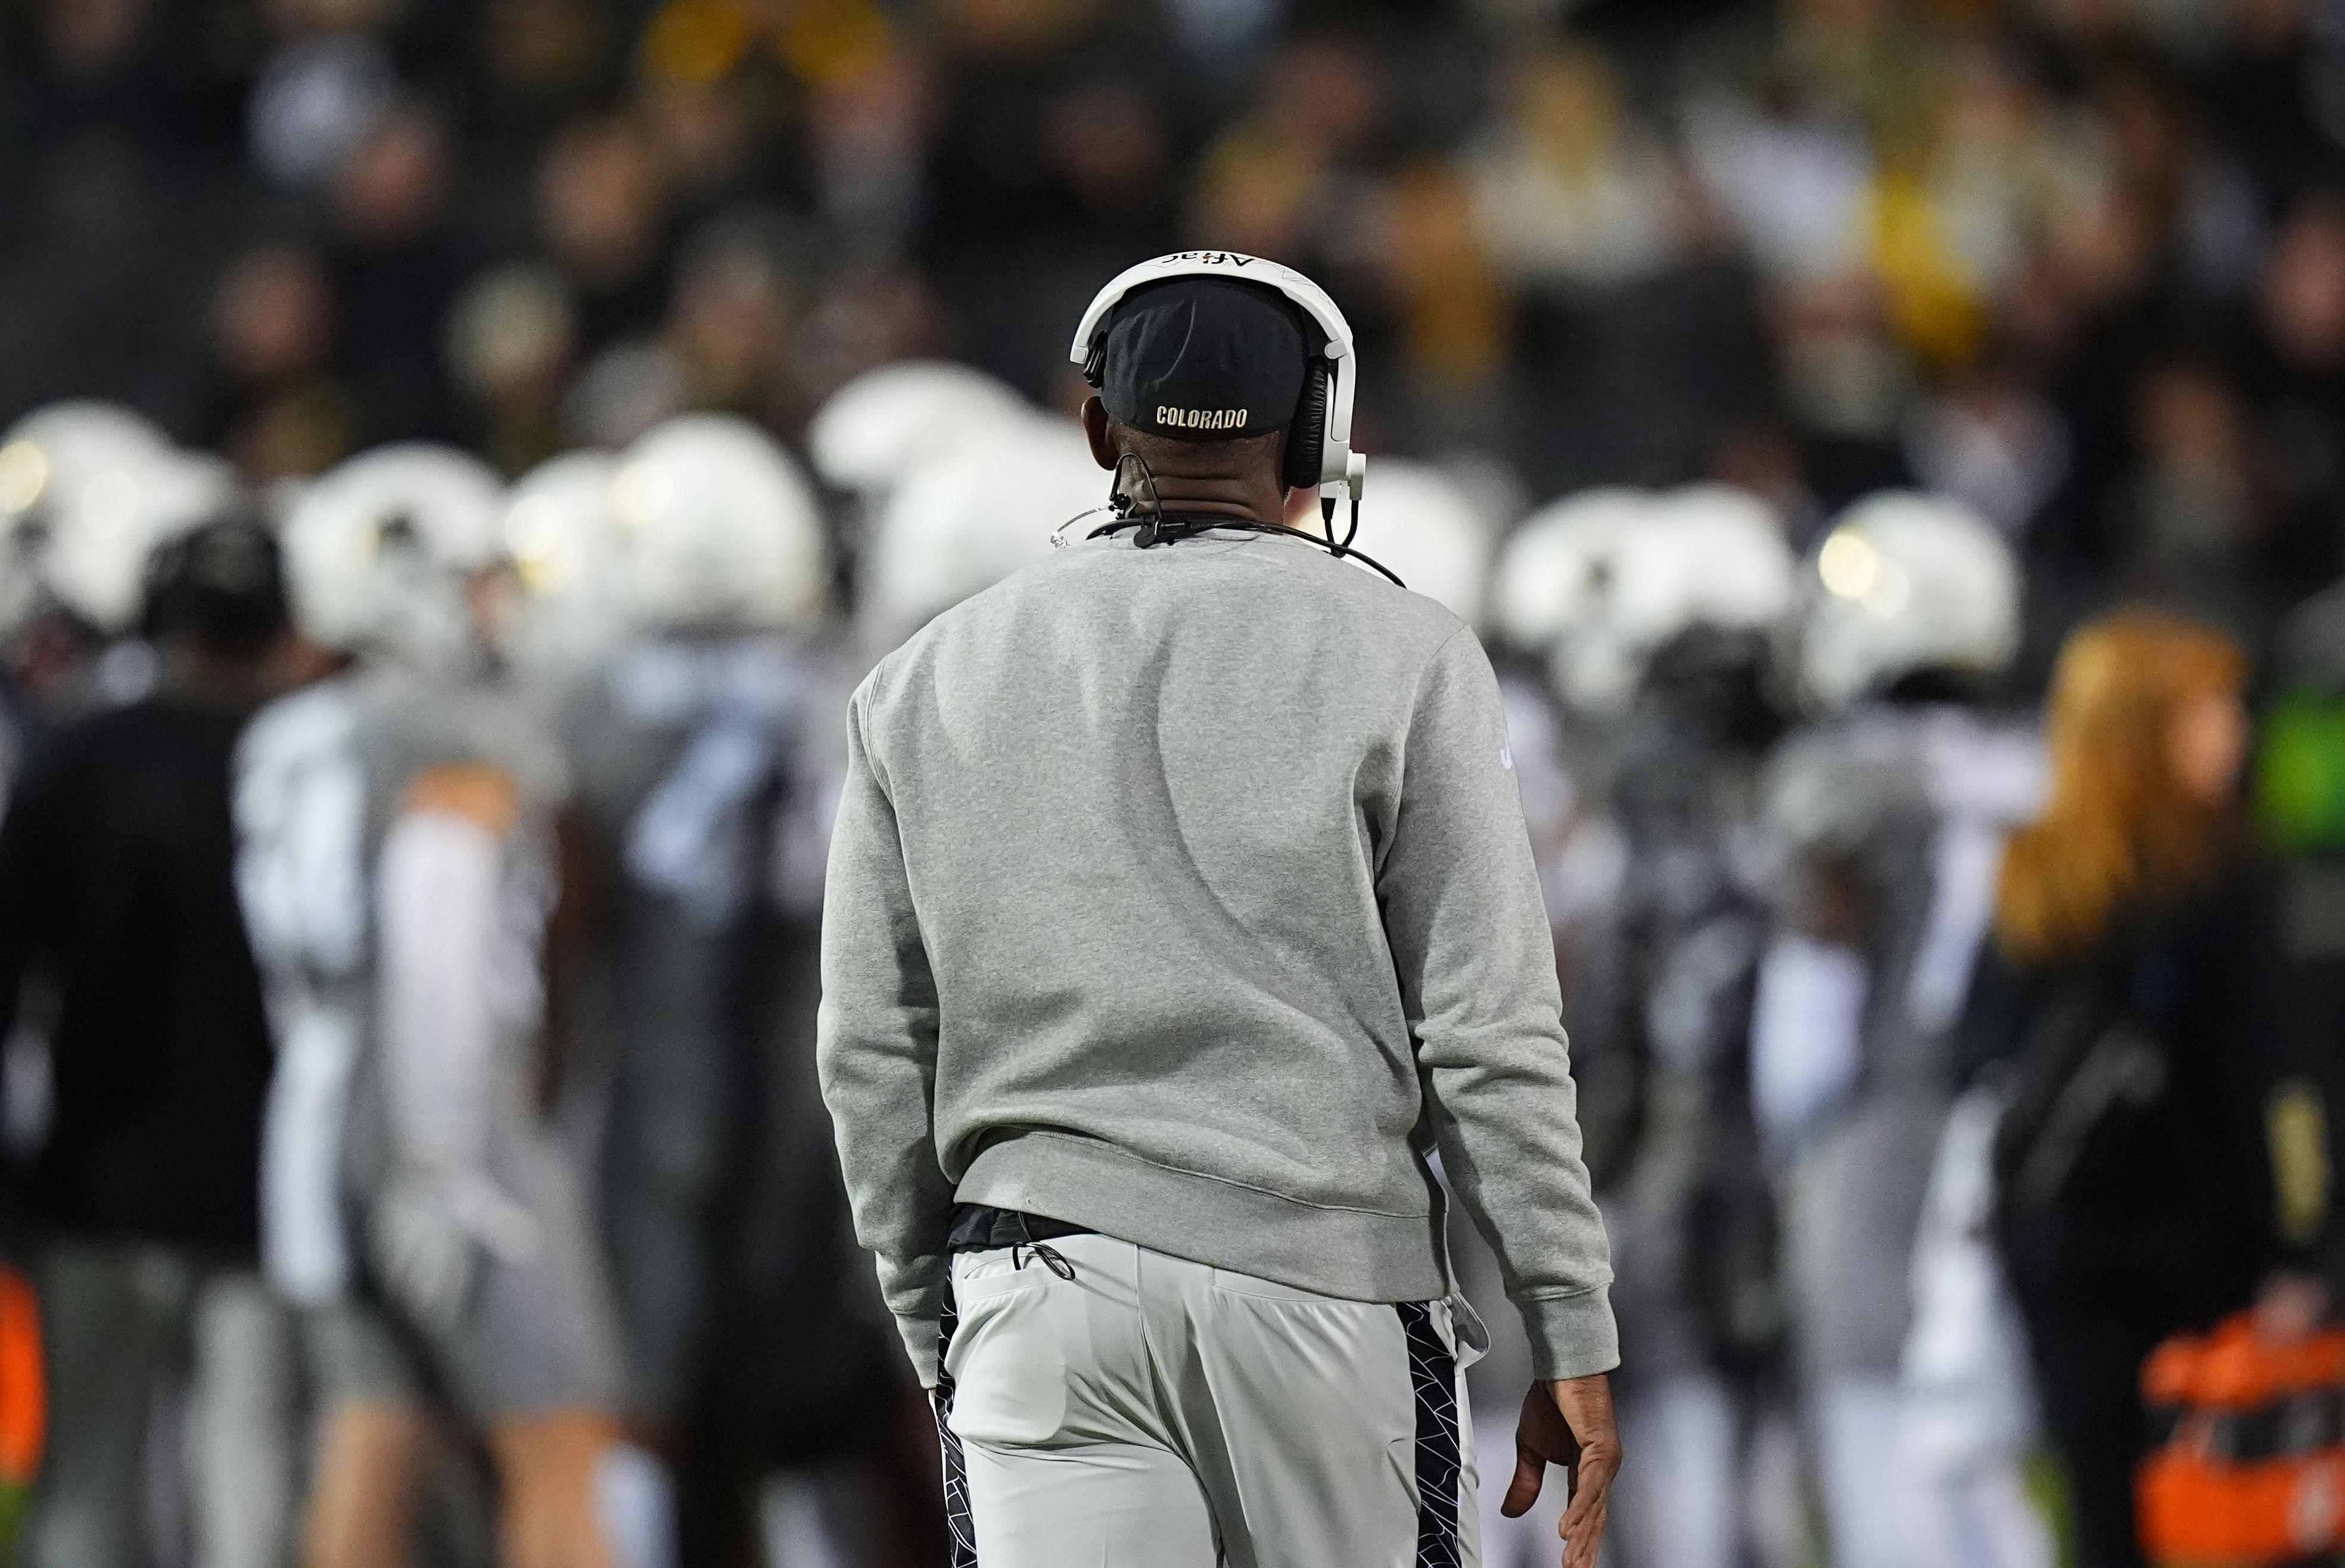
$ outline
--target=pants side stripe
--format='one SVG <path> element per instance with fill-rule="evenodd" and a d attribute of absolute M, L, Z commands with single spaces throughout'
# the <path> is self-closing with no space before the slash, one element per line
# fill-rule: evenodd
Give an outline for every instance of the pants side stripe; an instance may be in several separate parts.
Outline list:
<path fill-rule="evenodd" d="M 969 1499 L 965 1457 L 961 1442 L 949 1424 L 954 1396 L 954 1381 L 945 1368 L 959 1318 L 949 1276 L 944 1300 L 939 1313 L 938 1357 L 939 1376 L 931 1398 L 941 1447 L 945 1509 L 950 1543 L 948 1568 L 978 1568 L 973 1521 Z"/>
<path fill-rule="evenodd" d="M 1433 1320 L 1428 1302 L 1403 1302 L 1395 1304 L 1405 1333 L 1415 1400 L 1416 1482 L 1418 1497 L 1417 1568 L 1462 1568 L 1458 1522 L 1461 1458 L 1455 1358 Z"/>

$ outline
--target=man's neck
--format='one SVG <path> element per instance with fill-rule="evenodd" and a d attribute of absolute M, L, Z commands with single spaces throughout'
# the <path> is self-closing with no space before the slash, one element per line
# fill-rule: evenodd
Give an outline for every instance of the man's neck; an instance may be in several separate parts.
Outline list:
<path fill-rule="evenodd" d="M 228 657 L 183 644 L 172 644 L 160 649 L 157 687 L 157 694 L 188 706 L 229 713 L 247 713 L 259 707 L 274 693 L 264 663 L 259 659 Z"/>
<path fill-rule="evenodd" d="M 1281 521 L 1280 508 L 1271 503 L 1267 487 L 1258 482 L 1227 478 L 1146 473 L 1127 469 L 1122 493 L 1142 512 L 1161 511 L 1163 514 L 1199 517 L 1223 517 L 1262 523 Z"/>
<path fill-rule="evenodd" d="M 1154 511 L 1186 517 L 1224 518 L 1270 526 L 1284 526 L 1315 534 L 1323 532 L 1315 491 L 1287 491 L 1282 487 L 1220 478 L 1166 475 L 1139 476 L 1128 473 L 1122 492 L 1141 513 Z"/>

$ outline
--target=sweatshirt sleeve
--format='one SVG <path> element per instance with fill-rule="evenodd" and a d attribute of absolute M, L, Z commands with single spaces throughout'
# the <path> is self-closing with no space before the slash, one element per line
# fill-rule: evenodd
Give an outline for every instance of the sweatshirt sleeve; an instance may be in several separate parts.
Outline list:
<path fill-rule="evenodd" d="M 860 693 L 849 710 L 848 771 L 832 835 L 824 905 L 817 1058 L 822 1094 L 833 1120 L 858 1241 L 876 1255 L 881 1288 L 924 1386 L 937 1382 L 937 1330 L 947 1276 L 946 1246 L 953 1189 L 939 1163 L 935 1139 L 934 1093 L 939 1020 L 937 995 L 909 887 L 894 809 L 867 744 Z"/>
<path fill-rule="evenodd" d="M 1419 687 L 1406 741 L 1399 808 L 1378 873 L 1378 895 L 1417 1054 L 1426 1107 L 1449 1182 L 1498 1259 L 1507 1292 L 1525 1322 L 1539 1379 L 1565 1379 L 1605 1371 L 1619 1364 L 1618 1336 L 1609 1300 L 1609 1250 L 1583 1158 L 1553 950 L 1512 767 L 1498 684 L 1472 633 L 1460 630 L 1437 651 Z"/>

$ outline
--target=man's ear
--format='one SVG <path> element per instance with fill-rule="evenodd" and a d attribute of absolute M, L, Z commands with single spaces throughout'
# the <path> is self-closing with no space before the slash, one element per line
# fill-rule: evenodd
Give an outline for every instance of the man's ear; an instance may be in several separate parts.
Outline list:
<path fill-rule="evenodd" d="M 1091 396 L 1086 399 L 1081 408 L 1081 419 L 1091 453 L 1100 468 L 1112 471 L 1117 468 L 1121 456 L 1112 440 L 1110 418 L 1100 397 Z"/>
<path fill-rule="evenodd" d="M 1325 531 L 1318 491 L 1310 487 L 1284 490 L 1283 520 L 1288 526 L 1308 533 L 1324 536 Z"/>

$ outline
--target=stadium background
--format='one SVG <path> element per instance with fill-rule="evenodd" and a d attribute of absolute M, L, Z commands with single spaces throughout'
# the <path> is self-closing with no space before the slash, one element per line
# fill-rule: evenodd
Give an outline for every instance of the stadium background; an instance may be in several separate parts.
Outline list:
<path fill-rule="evenodd" d="M 453 440 L 513 476 L 571 447 L 620 447 L 678 410 L 737 411 L 796 444 L 826 397 L 863 370 L 909 356 L 965 359 L 1051 407 L 1074 406 L 1066 332 L 1099 282 L 1132 259 L 1192 244 L 1275 256 L 1325 281 L 1362 335 L 1361 448 L 1438 460 L 1508 520 L 1575 489 L 1725 479 L 1765 498 L 1802 550 L 1857 496 L 1904 485 L 1962 499 L 2005 532 L 2025 563 L 2029 637 L 2010 696 L 2032 698 L 2066 630 L 2119 598 L 2167 602 L 2266 647 L 2282 615 L 2345 569 L 2345 14 L 2314 0 L 1637 0 L 1281 4 L 1279 0 L 10 0 L 0 19 L 0 422 L 69 396 L 119 400 L 265 486 L 395 439 Z"/>
<path fill-rule="evenodd" d="M 363 445 L 411 436 L 459 440 L 513 472 L 568 444 L 615 445 L 676 408 L 736 409 L 793 439 L 827 393 L 871 364 L 917 352 L 966 359 L 1051 403 L 1072 394 L 1061 339 L 1096 282 L 1130 258 L 1197 242 L 1283 257 L 1326 280 L 1363 335 L 1367 450 L 1482 458 L 1523 506 L 1589 483 L 1731 477 L 1777 502 L 1802 542 L 1839 502 L 1907 480 L 1967 498 L 2024 542 L 2042 636 L 2116 589 L 2178 584 L 2250 632 L 2339 565 L 2337 408 L 2345 372 L 2345 210 L 2333 188 L 2345 123 L 2345 20 L 2307 0 L 1785 0 L 1785 4 L 1325 4 L 949 0 L 929 7 L 827 0 L 54 0 L 10 6 L 0 39 L 0 416 L 72 394 L 121 399 L 259 479 L 315 471 Z"/>

